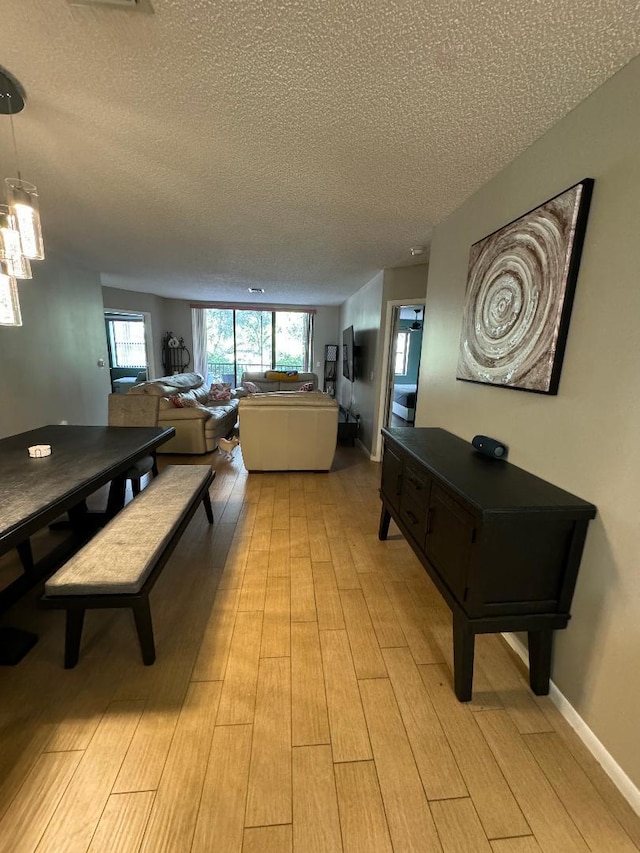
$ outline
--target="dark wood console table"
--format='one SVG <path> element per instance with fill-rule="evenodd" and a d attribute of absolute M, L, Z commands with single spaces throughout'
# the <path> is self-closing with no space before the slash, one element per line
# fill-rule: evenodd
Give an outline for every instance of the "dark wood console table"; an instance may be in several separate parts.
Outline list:
<path fill-rule="evenodd" d="M 382 506 L 379 539 L 387 539 L 390 519 L 394 519 L 453 613 L 454 687 L 460 701 L 471 700 L 475 634 L 527 630 L 529 647 L 530 685 L 536 695 L 548 694 L 553 630 L 566 627 L 589 520 L 595 517 L 597 507 L 505 461 L 487 458 L 476 452 L 467 442 L 440 428 L 383 428 L 384 444 L 381 491 Z"/>

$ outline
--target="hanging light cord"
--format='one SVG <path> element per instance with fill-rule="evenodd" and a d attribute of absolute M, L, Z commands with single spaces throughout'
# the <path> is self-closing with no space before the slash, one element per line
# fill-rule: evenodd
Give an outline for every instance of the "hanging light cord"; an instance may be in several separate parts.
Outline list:
<path fill-rule="evenodd" d="M 7 96 L 9 103 L 9 111 L 10 123 L 12 135 L 14 151 L 17 169 L 18 179 L 21 180 L 21 174 L 18 151 L 15 132 L 11 99 L 11 94 L 7 92 Z"/>

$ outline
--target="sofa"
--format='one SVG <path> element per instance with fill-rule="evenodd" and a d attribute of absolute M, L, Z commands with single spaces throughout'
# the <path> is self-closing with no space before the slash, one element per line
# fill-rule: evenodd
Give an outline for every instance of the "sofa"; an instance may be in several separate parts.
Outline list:
<path fill-rule="evenodd" d="M 174 426 L 176 435 L 158 448 L 157 453 L 194 454 L 202 454 L 216 450 L 218 439 L 230 434 L 236 424 L 238 411 L 238 398 L 232 390 L 232 399 L 213 403 L 209 399 L 209 385 L 201 374 L 195 373 L 183 373 L 144 382 L 129 389 L 128 394 L 148 394 L 160 397 L 159 426 Z M 186 407 L 177 407 L 171 398 L 186 402 Z"/>
<path fill-rule="evenodd" d="M 134 376 L 120 376 L 122 377 L 112 379 L 113 393 L 122 394 L 126 394 L 132 387 L 141 383 L 147 380 L 147 374 L 146 370 L 136 372 L 138 373 Z"/>
<path fill-rule="evenodd" d="M 265 393 L 256 393 L 240 398 L 238 411 L 241 445 L 244 464 L 248 471 L 328 471 L 332 465 L 336 447 L 338 420 L 338 403 L 328 395 L 320 392 L 299 393 L 295 391 L 276 391 Z"/>
<path fill-rule="evenodd" d="M 242 374 L 241 387 L 247 382 L 251 382 L 260 388 L 260 392 L 298 391 L 302 385 L 312 383 L 314 391 L 318 389 L 318 376 L 313 373 L 301 372 L 294 375 L 286 376 L 284 372 L 280 371 L 246 371 Z M 279 378 L 266 378 L 271 376 Z"/>

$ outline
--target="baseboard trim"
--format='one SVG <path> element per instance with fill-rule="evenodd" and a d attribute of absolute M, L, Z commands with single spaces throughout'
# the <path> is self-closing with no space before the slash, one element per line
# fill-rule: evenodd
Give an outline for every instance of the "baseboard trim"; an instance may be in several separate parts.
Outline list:
<path fill-rule="evenodd" d="M 372 458 L 370 452 L 370 451 L 363 443 L 360 438 L 356 438 L 355 442 L 355 446 L 357 446 L 360 450 L 362 452 L 368 457 L 371 459 Z"/>
<path fill-rule="evenodd" d="M 559 711 L 599 763 L 634 811 L 640 816 L 640 790 L 624 771 L 554 683 L 550 681 L 549 697 Z M 528 669 L 528 650 L 513 633 L 503 633 L 502 636 L 515 653 L 520 657 Z"/>

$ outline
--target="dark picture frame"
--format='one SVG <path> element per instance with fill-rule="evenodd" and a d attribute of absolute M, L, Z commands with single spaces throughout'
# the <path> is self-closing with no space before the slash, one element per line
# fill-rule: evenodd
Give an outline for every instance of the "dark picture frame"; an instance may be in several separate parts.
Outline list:
<path fill-rule="evenodd" d="M 459 380 L 550 395 L 557 394 L 594 182 L 592 178 L 586 178 L 480 240 L 471 245 L 456 377 Z"/>

